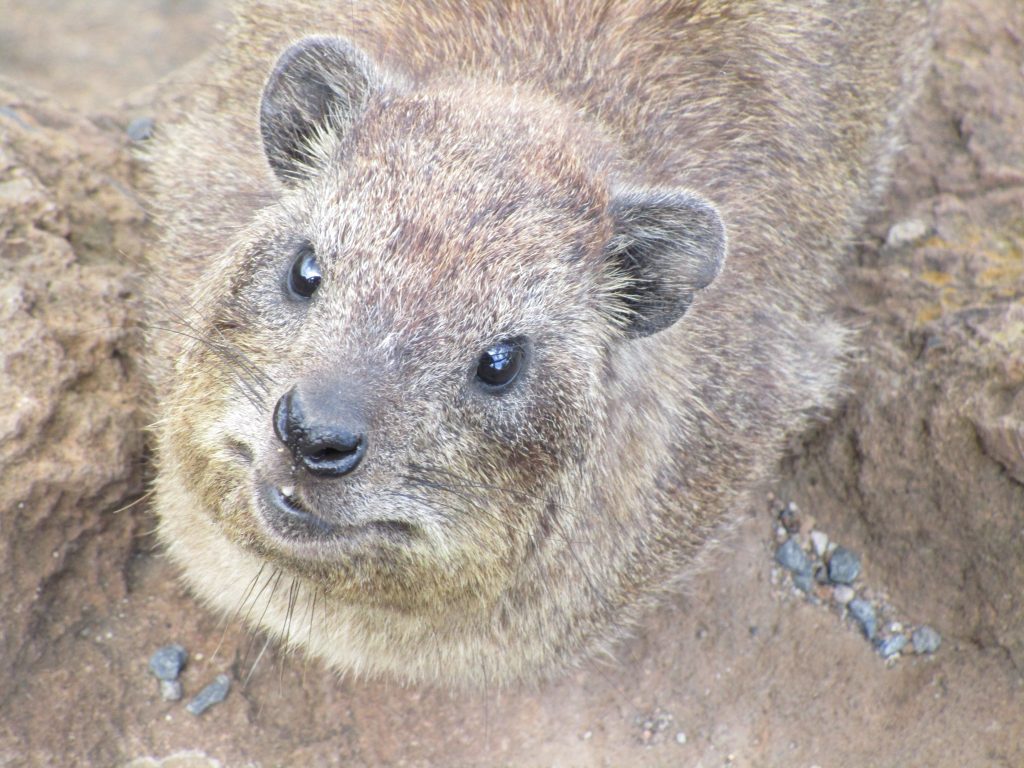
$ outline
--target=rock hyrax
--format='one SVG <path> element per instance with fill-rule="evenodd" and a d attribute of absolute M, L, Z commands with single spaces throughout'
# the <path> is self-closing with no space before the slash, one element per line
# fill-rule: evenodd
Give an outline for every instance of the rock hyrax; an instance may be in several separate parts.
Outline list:
<path fill-rule="evenodd" d="M 662 592 L 686 576 L 755 482 L 773 469 L 785 437 L 830 399 L 845 334 L 826 312 L 835 266 L 884 183 L 926 45 L 927 2 L 911 0 L 702 0 L 331 2 L 243 3 L 227 40 L 204 64 L 194 67 L 150 154 L 151 186 L 162 232 L 148 285 L 161 539 L 197 594 L 340 669 L 423 680 L 492 684 L 542 676 L 608 646 Z"/>

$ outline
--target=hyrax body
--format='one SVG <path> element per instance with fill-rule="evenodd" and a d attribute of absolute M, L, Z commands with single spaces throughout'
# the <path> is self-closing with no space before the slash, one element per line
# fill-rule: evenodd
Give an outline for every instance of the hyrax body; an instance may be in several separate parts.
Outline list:
<path fill-rule="evenodd" d="M 925 49 L 926 3 L 913 0 L 697 0 L 333 2 L 296 1 L 243 4 L 227 43 L 207 65 L 191 72 L 179 115 L 168 117 L 151 150 L 151 184 L 162 230 L 147 288 L 153 330 L 149 363 L 157 402 L 157 505 L 161 538 L 200 597 L 345 670 L 489 684 L 545 675 L 610 644 L 660 592 L 684 578 L 754 482 L 774 467 L 784 438 L 833 392 L 844 335 L 825 311 L 835 265 L 884 182 Z"/>

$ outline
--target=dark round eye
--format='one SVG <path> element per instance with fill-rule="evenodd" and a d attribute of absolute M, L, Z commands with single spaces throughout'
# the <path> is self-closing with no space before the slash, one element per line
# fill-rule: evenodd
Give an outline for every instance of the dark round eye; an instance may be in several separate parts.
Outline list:
<path fill-rule="evenodd" d="M 523 343 L 519 340 L 508 340 L 499 342 L 488 348 L 481 354 L 476 371 L 476 377 L 480 382 L 493 391 L 502 391 L 514 381 L 521 369 L 524 358 Z"/>
<path fill-rule="evenodd" d="M 288 274 L 287 287 L 290 293 L 297 297 L 307 299 L 313 295 L 321 282 L 322 274 L 312 245 L 306 243 L 299 248 Z"/>

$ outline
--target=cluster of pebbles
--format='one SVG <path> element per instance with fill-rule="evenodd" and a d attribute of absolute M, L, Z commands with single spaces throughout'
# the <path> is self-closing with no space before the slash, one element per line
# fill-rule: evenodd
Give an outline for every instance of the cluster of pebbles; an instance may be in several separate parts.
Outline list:
<path fill-rule="evenodd" d="M 166 701 L 178 701 L 182 698 L 183 690 L 179 677 L 188 659 L 188 654 L 185 648 L 177 643 L 160 647 L 151 657 L 149 663 L 149 671 L 158 679 L 161 698 Z M 225 674 L 219 674 L 211 683 L 206 686 L 185 706 L 189 713 L 197 716 L 202 714 L 209 708 L 225 699 L 230 688 L 230 678 Z"/>
<path fill-rule="evenodd" d="M 911 651 L 918 654 L 933 654 L 941 644 L 940 634 L 928 625 L 911 626 L 895 618 L 896 612 L 884 596 L 858 583 L 862 568 L 861 559 L 858 554 L 830 540 L 827 534 L 816 529 L 813 517 L 802 515 L 796 504 L 789 502 L 784 504 L 770 497 L 775 526 L 775 562 L 790 575 L 793 586 L 812 603 L 830 606 L 839 611 L 842 617 L 855 623 L 883 659 L 894 660 Z"/>

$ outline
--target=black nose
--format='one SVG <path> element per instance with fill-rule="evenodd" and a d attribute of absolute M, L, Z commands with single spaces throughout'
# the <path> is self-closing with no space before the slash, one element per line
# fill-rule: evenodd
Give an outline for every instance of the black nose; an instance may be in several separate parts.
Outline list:
<path fill-rule="evenodd" d="M 273 416 L 275 434 L 288 447 L 296 461 L 312 474 L 325 477 L 339 477 L 350 473 L 358 466 L 366 452 L 367 442 L 360 419 L 354 417 L 350 404 L 337 396 L 302 392 L 298 387 L 294 387 L 278 400 Z"/>

